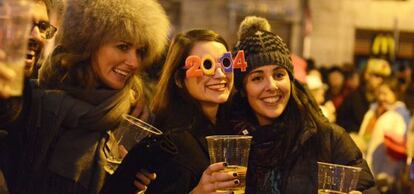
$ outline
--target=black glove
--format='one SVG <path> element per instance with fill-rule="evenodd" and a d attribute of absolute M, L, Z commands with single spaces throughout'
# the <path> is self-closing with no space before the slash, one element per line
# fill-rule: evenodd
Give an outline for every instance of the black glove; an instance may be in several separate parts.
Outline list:
<path fill-rule="evenodd" d="M 109 176 L 107 180 L 100 193 L 103 194 L 135 194 L 137 190 L 133 183 L 134 182 L 136 173 L 141 169 L 145 169 L 150 172 L 156 172 L 157 167 L 161 165 L 178 153 L 178 151 L 174 143 L 165 135 L 159 135 L 145 138 L 139 143 L 134 146 L 128 153 L 118 168 L 113 175 Z"/>

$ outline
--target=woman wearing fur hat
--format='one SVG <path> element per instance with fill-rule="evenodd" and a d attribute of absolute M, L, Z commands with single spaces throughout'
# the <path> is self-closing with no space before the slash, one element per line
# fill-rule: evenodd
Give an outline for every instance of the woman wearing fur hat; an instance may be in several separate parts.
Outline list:
<path fill-rule="evenodd" d="M 265 18 L 248 17 L 240 24 L 239 40 L 234 50 L 244 50 L 246 59 L 248 64 L 247 71 L 243 72 L 235 69 L 235 86 L 238 91 L 233 101 L 235 105 L 233 109 L 238 120 L 242 122 L 235 128 L 242 130 L 246 129 L 253 137 L 248 167 L 246 189 L 246 193 L 274 194 L 279 193 L 299 194 L 308 193 L 317 193 L 318 183 L 317 161 L 362 167 L 357 187 L 357 190 L 366 193 L 377 193 L 372 175 L 359 150 L 345 131 L 340 127 L 330 123 L 322 115 L 315 101 L 308 92 L 293 76 L 293 68 L 288 48 L 281 38 L 270 32 L 270 26 Z"/>
<path fill-rule="evenodd" d="M 166 42 L 169 24 L 166 14 L 162 8 L 157 2 L 150 0 L 72 0 L 67 2 L 62 24 L 57 36 L 57 46 L 46 62 L 41 68 L 38 81 L 32 81 L 30 89 L 30 103 L 21 113 L 29 115 L 21 130 L 24 153 L 18 153 L 21 159 L 19 162 L 20 170 L 16 175 L 17 181 L 10 190 L 14 193 L 98 193 L 107 175 L 104 169 L 109 145 L 113 141 L 110 137 L 112 132 L 116 128 L 123 113 L 139 114 L 144 113 L 145 109 L 135 110 L 144 104 L 144 98 L 138 72 L 146 65 L 150 64 L 163 50 Z M 9 126 L 18 123 L 8 123 Z"/>

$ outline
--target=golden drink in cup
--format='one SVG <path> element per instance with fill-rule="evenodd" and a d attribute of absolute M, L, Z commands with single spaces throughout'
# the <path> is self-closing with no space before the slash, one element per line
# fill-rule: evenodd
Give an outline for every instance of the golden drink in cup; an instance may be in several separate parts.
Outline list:
<path fill-rule="evenodd" d="M 21 96 L 23 90 L 24 72 L 27 48 L 31 26 L 32 24 L 31 1 L 27 0 L 4 0 L 0 2 L 0 65 L 5 66 L 10 69 L 13 70 L 16 75 L 15 79 L 9 82 L 1 83 L 0 84 L 4 84 L 1 89 L 7 86 L 11 89 L 10 96 Z"/>
<path fill-rule="evenodd" d="M 106 157 L 107 164 L 104 168 L 108 173 L 113 174 L 113 173 L 119 165 L 127 153 L 135 144 L 139 142 L 146 137 L 152 135 L 161 135 L 162 133 L 159 129 L 133 116 L 127 114 L 123 114 L 121 122 L 118 128 L 113 131 L 110 136 L 114 141 L 109 141 L 107 145 L 109 149 L 108 153 Z"/>
<path fill-rule="evenodd" d="M 358 182 L 360 172 L 363 168 L 335 164 L 320 162 L 318 162 L 318 194 L 345 194 L 355 190 Z"/>
<path fill-rule="evenodd" d="M 237 187 L 230 188 L 225 190 L 217 190 L 217 192 L 223 192 L 232 191 L 236 194 L 244 194 L 245 192 L 246 175 L 251 141 L 252 137 L 251 136 L 235 135 L 216 135 L 212 136 L 206 136 L 207 141 L 210 159 L 211 164 L 219 162 L 226 162 L 228 165 L 223 172 L 237 172 L 240 183 Z"/>

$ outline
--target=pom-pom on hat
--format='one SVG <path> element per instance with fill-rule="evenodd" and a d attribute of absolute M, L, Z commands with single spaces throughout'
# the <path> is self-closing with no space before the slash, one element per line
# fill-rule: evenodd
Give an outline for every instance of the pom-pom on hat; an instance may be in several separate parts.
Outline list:
<path fill-rule="evenodd" d="M 239 50 L 244 50 L 245 55 L 245 59 L 248 65 L 246 72 L 242 72 L 238 69 L 235 69 L 235 86 L 238 90 L 242 89 L 243 79 L 249 72 L 256 68 L 267 65 L 278 65 L 284 67 L 288 72 L 290 77 L 293 79 L 293 67 L 288 48 L 281 38 L 270 31 L 270 25 L 266 19 L 254 16 L 249 16 L 244 19 L 240 25 L 238 34 L 239 40 L 234 49 L 235 53 Z"/>

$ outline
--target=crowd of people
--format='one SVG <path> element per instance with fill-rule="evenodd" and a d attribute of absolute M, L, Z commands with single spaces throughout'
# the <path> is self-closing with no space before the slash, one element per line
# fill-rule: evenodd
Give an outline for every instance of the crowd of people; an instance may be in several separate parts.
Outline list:
<path fill-rule="evenodd" d="M 409 191 L 404 191 L 402 180 L 407 175 L 403 173 L 411 162 L 408 151 L 412 143 L 408 141 L 410 133 L 413 129 L 413 123 L 414 121 L 412 117 L 414 109 L 412 105 L 413 95 L 412 91 L 413 87 L 412 81 L 413 77 L 412 72 L 412 66 L 405 64 L 394 64 L 385 58 L 371 57 L 359 70 L 352 66 L 347 65 L 341 66 L 333 66 L 327 69 L 310 67 L 308 71 L 307 80 L 306 84 L 309 88 L 317 101 L 323 113 L 331 122 L 336 123 L 346 129 L 362 152 L 370 167 L 373 173 L 384 193 L 406 193 Z"/>
<path fill-rule="evenodd" d="M 407 166 L 411 154 L 407 154 L 412 111 L 413 86 L 410 67 L 393 70 L 391 63 L 383 59 L 370 59 L 361 71 L 334 66 L 328 70 L 319 69 L 309 60 L 305 83 L 296 78 L 290 52 L 286 44 L 278 35 L 271 32 L 271 27 L 265 18 L 248 16 L 240 24 L 236 45 L 228 45 L 221 35 L 209 29 L 194 29 L 176 34 L 168 45 L 170 24 L 163 8 L 155 0 L 72 0 L 65 3 L 55 0 L 33 0 L 33 20 L 26 63 L 23 96 L 11 97 L 6 83 L 15 80 L 15 73 L 0 63 L 0 193 L 68 194 L 127 193 L 181 193 L 205 194 L 239 186 L 242 182 L 240 173 L 223 171 L 228 165 L 226 161 L 210 164 L 206 136 L 221 134 L 231 135 L 240 134 L 253 136 L 246 177 L 246 193 L 268 194 L 293 193 L 318 193 L 318 161 L 362 168 L 354 193 L 414 193 Z M 165 135 L 144 139 L 129 151 L 115 172 L 106 171 L 111 148 L 115 141 L 113 134 L 118 128 L 122 114 L 129 114 L 152 124 L 163 131 Z M 150 84 L 144 75 L 147 68 L 155 65 L 161 56 L 165 56 L 157 85 Z M 43 48 L 53 38 L 55 44 L 50 53 Z M 189 58 L 209 59 L 207 64 L 195 64 L 197 60 L 190 62 Z M 58 19 L 50 21 L 51 11 L 56 11 Z M 223 60 L 224 56 L 231 59 L 229 65 Z M 384 179 L 386 188 L 379 184 Z"/>

